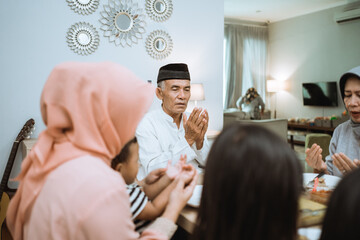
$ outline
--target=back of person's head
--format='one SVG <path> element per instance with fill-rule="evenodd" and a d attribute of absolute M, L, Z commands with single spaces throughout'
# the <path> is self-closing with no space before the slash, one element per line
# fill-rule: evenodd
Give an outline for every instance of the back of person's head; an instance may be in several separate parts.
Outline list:
<path fill-rule="evenodd" d="M 324 240 L 341 239 L 351 240 L 360 239 L 360 228 L 357 227 L 360 222 L 360 169 L 357 169 L 344 177 L 340 182 L 332 194 L 329 201 L 327 211 L 324 219 L 322 232 L 320 240 Z"/>
<path fill-rule="evenodd" d="M 262 127 L 251 125 L 241 125 L 236 123 L 225 128 L 215 141 L 210 151 L 205 169 L 204 184 L 197 222 L 198 226 L 194 233 L 194 239 L 218 240 L 223 239 L 229 240 L 233 239 L 260 240 L 272 239 L 281 240 L 287 240 L 294 239 L 296 235 L 296 225 L 298 209 L 298 200 L 302 190 L 302 172 L 300 164 L 294 152 L 289 147 L 286 142 L 270 131 Z"/>
<path fill-rule="evenodd" d="M 135 137 L 128 142 L 125 145 L 121 150 L 121 151 L 111 162 L 111 167 L 114 169 L 116 169 L 116 166 L 120 163 L 126 163 L 128 160 L 130 152 L 130 146 L 133 144 L 137 143 L 137 138 Z"/>

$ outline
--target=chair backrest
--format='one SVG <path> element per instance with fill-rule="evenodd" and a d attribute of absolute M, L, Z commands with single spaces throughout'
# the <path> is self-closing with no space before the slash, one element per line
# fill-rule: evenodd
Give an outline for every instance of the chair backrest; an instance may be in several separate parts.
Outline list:
<path fill-rule="evenodd" d="M 240 123 L 241 124 L 253 124 L 262 126 L 265 128 L 266 128 L 280 136 L 284 141 L 287 141 L 287 135 L 288 123 L 287 119 L 266 119 L 264 120 L 237 120 L 236 122 Z"/>
<path fill-rule="evenodd" d="M 311 148 L 311 146 L 315 143 L 319 145 L 322 149 L 322 153 L 323 161 L 325 161 L 325 157 L 329 155 L 329 147 L 331 139 L 331 135 L 323 133 L 310 133 L 306 135 L 305 144 L 305 151 L 307 148 Z"/>

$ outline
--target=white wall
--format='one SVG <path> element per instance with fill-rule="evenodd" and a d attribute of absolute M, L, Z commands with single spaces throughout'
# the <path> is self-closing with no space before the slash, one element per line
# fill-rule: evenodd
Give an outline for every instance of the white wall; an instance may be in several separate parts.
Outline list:
<path fill-rule="evenodd" d="M 342 74 L 352 68 L 360 65 L 360 20 L 341 24 L 336 23 L 333 18 L 335 12 L 341 11 L 343 7 L 338 7 L 319 12 L 298 17 L 291 19 L 273 23 L 269 25 L 269 74 L 268 78 L 273 78 L 281 80 L 285 79 L 288 83 L 288 89 L 277 94 L 277 102 L 276 109 L 278 118 L 303 117 L 313 118 L 319 116 L 340 115 L 344 110 L 344 106 L 339 91 L 338 102 L 338 107 L 317 107 L 303 106 L 302 97 L 302 91 L 301 87 L 303 82 L 333 81 L 337 82 Z M 275 100 L 273 95 L 271 101 L 273 111 Z"/>
<path fill-rule="evenodd" d="M 0 141 L 0 174 L 2 174 L 9 156 L 11 146 L 22 126 L 30 117 L 35 119 L 37 128 L 33 137 L 37 136 L 44 128 L 39 109 L 39 101 L 42 88 L 50 72 L 55 65 L 64 61 L 113 61 L 125 65 L 143 79 L 156 79 L 158 68 L 170 62 L 187 62 L 193 82 L 204 82 L 206 100 L 197 104 L 208 108 L 210 116 L 209 129 L 218 130 L 222 128 L 222 85 L 223 33 L 223 1 L 219 0 L 199 0 L 195 1 L 189 0 L 173 1 L 173 13 L 170 19 L 162 23 L 157 23 L 146 17 L 147 26 L 144 38 L 136 45 L 127 48 L 117 47 L 106 38 L 102 36 L 99 19 L 104 4 L 108 4 L 106 0 L 100 0 L 100 5 L 96 12 L 88 16 L 79 15 L 70 9 L 65 0 L 61 1 L 37 0 L 29 1 L 11 0 L 0 0 L 0 107 L 1 113 L 0 124 L 1 128 Z M 80 21 L 87 21 L 96 27 L 100 35 L 100 44 L 96 52 L 88 56 L 79 56 L 70 50 L 66 42 L 66 34 L 70 25 Z M 154 29 L 161 29 L 167 31 L 172 38 L 174 45 L 171 55 L 167 58 L 161 61 L 150 58 L 145 49 L 145 38 Z M 140 5 L 145 5 L 145 0 L 132 0 Z M 155 99 L 152 108 L 158 107 L 160 103 Z M 19 151 L 16 163 L 20 162 L 21 155 Z"/>

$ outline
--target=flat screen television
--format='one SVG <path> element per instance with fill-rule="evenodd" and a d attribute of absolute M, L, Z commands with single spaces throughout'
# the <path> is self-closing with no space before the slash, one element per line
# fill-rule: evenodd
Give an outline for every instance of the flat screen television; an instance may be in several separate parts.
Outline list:
<path fill-rule="evenodd" d="M 310 83 L 302 83 L 303 102 L 304 106 L 338 106 L 337 86 L 337 82 L 314 82 Z"/>

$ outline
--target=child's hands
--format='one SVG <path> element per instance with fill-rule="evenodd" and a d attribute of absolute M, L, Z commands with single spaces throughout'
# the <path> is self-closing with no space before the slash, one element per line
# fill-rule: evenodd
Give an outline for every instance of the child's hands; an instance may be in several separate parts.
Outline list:
<path fill-rule="evenodd" d="M 154 183 L 160 179 L 166 172 L 166 168 L 159 168 L 161 169 L 157 169 L 152 171 L 148 174 L 144 180 L 144 183 L 149 185 Z"/>
<path fill-rule="evenodd" d="M 181 211 L 185 206 L 187 202 L 190 198 L 191 197 L 197 182 L 198 175 L 196 173 L 188 185 L 181 177 L 176 179 L 174 183 L 176 184 L 175 188 L 173 190 L 170 195 L 168 204 L 162 216 L 171 220 L 175 223 Z"/>
<path fill-rule="evenodd" d="M 184 165 L 181 172 L 179 177 L 184 181 L 186 185 L 190 183 L 197 174 L 195 167 L 189 164 L 185 165 Z"/>
<path fill-rule="evenodd" d="M 182 154 L 179 160 L 175 165 L 171 165 L 171 160 L 168 161 L 167 169 L 166 171 L 166 175 L 172 180 L 173 180 L 178 177 L 182 179 L 185 183 L 186 185 L 190 183 L 195 175 L 196 171 L 195 167 L 190 164 L 186 164 L 187 156 Z"/>
<path fill-rule="evenodd" d="M 168 162 L 166 173 L 167 176 L 172 180 L 174 180 L 181 172 L 184 166 L 188 166 L 186 164 L 187 156 L 185 155 L 181 155 L 179 161 L 174 165 L 171 164 L 172 161 L 170 159 Z"/>

